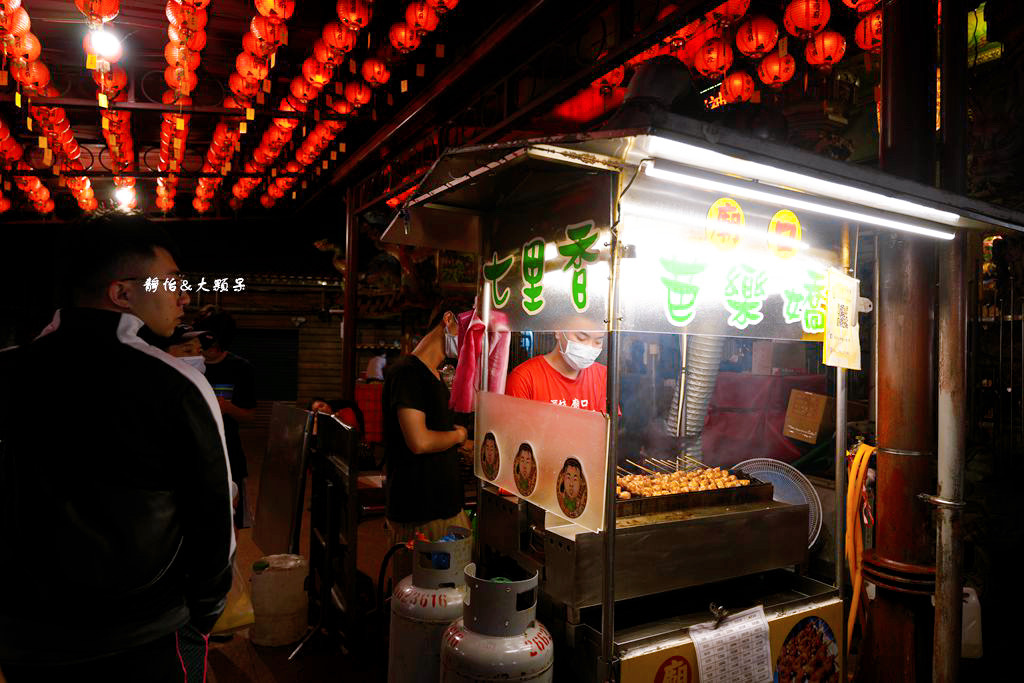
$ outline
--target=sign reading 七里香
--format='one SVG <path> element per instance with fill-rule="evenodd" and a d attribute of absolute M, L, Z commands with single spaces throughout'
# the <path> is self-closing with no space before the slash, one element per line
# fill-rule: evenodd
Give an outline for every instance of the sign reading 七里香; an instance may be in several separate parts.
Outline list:
<path fill-rule="evenodd" d="M 861 356 L 857 305 L 859 294 L 859 280 L 834 269 L 829 269 L 827 277 L 827 299 L 823 361 L 825 365 L 854 370 L 861 370 Z"/>

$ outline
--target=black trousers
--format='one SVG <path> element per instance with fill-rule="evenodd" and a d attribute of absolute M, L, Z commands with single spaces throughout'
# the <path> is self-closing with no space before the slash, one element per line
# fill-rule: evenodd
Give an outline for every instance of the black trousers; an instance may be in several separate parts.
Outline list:
<path fill-rule="evenodd" d="M 0 669 L 8 683 L 62 683 L 82 681 L 101 681 L 113 683 L 203 683 L 206 672 L 206 642 L 203 636 L 187 625 L 178 633 L 173 633 L 142 646 L 87 662 L 57 665 L 0 663 Z"/>

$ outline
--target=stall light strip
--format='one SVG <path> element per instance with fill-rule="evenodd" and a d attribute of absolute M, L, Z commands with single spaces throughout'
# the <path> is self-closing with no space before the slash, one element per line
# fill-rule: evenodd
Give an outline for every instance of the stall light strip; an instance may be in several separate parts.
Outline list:
<path fill-rule="evenodd" d="M 644 173 L 650 177 L 704 190 L 715 190 L 757 201 L 786 206 L 788 208 L 797 208 L 821 214 L 921 235 L 939 239 L 950 240 L 954 238 L 955 234 L 921 226 L 807 201 L 790 196 L 778 195 L 749 188 L 740 185 L 721 182 L 657 168 L 655 162 L 649 161 L 644 164 Z"/>
<path fill-rule="evenodd" d="M 650 155 L 689 166 L 698 167 L 718 172 L 738 175 L 761 182 L 848 202 L 872 207 L 921 219 L 958 227 L 961 219 L 960 215 L 885 195 L 739 158 L 694 145 L 659 137 L 652 137 L 648 149 Z"/>

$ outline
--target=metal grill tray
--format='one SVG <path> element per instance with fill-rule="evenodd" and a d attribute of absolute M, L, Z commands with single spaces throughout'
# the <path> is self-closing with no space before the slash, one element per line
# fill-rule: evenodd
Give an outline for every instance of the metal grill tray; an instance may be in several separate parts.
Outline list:
<path fill-rule="evenodd" d="M 809 535 L 808 548 L 813 547 L 820 534 L 823 514 L 820 498 L 809 480 L 793 466 L 780 461 L 768 458 L 757 458 L 744 461 L 734 466 L 763 481 L 770 482 L 774 487 L 774 500 L 794 504 L 804 504 L 808 505 L 809 525 Z"/>
<path fill-rule="evenodd" d="M 752 476 L 745 470 L 732 468 L 728 471 L 739 479 L 749 479 L 751 483 L 747 486 L 646 497 L 633 498 L 626 500 L 616 500 L 616 513 L 618 517 L 623 517 L 701 507 L 732 505 L 761 501 L 771 501 L 773 497 L 773 486 Z"/>

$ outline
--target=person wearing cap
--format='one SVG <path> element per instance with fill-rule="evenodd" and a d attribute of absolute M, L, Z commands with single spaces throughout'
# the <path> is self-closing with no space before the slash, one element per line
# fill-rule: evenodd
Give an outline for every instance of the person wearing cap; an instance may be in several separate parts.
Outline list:
<path fill-rule="evenodd" d="M 239 425 L 255 419 L 256 400 L 255 391 L 255 371 L 247 360 L 229 351 L 235 330 L 235 321 L 229 313 L 206 306 L 195 322 L 194 328 L 200 332 L 199 338 L 205 365 L 205 375 L 213 389 L 223 416 L 225 435 L 233 478 L 238 487 L 239 495 L 235 518 L 236 528 L 246 528 L 252 525 L 245 482 L 248 475 L 247 462 L 239 431 Z"/>

